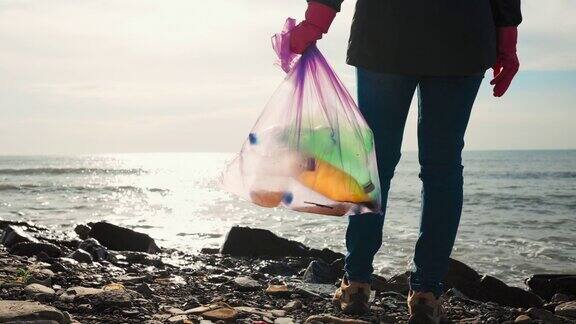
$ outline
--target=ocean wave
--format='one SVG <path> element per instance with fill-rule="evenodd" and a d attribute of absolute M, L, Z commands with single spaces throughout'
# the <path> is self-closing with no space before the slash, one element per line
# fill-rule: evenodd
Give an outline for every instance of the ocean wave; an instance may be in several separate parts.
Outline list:
<path fill-rule="evenodd" d="M 469 171 L 465 172 L 465 176 L 473 176 L 481 178 L 483 177 L 503 179 L 569 179 L 576 178 L 576 172 L 570 171 L 547 171 L 537 172 L 533 171 L 527 172 L 497 172 L 475 171 Z"/>
<path fill-rule="evenodd" d="M 170 189 L 154 188 L 146 188 L 131 186 L 70 186 L 60 185 L 62 186 L 48 185 L 22 184 L 0 184 L 0 192 L 3 191 L 30 192 L 46 192 L 50 193 L 71 192 L 69 193 L 78 192 L 131 192 L 142 193 L 146 192 L 159 193 L 163 195 L 168 193 Z"/>
<path fill-rule="evenodd" d="M 23 169 L 15 168 L 8 169 L 0 169 L 0 175 L 64 175 L 73 174 L 80 175 L 84 174 L 91 175 L 102 175 L 135 174 L 137 175 L 142 174 L 147 172 L 142 169 L 119 169 L 97 168 L 21 168 Z"/>

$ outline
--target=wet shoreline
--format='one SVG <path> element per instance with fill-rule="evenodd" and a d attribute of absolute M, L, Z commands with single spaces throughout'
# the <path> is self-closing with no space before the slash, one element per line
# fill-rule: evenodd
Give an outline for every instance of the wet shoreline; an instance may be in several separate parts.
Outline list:
<path fill-rule="evenodd" d="M 331 296 L 342 273 L 342 254 L 326 249 L 311 249 L 301 243 L 281 238 L 266 230 L 233 226 L 220 248 L 206 248 L 196 254 L 159 247 L 151 236 L 102 222 L 76 226 L 74 233 L 58 233 L 43 227 L 23 222 L 1 221 L 2 241 L 0 258 L 0 322 L 15 317 L 14 308 L 29 310 L 29 319 L 53 320 L 57 323 L 198 323 L 202 321 L 249 323 L 401 323 L 407 321 L 406 295 L 407 291 L 406 274 L 400 273 L 389 278 L 374 276 L 371 314 L 351 318 L 341 313 L 331 302 Z M 536 322 L 565 323 L 576 322 L 574 289 L 576 280 L 531 277 L 531 291 L 509 286 L 496 278 L 483 276 L 461 262 L 453 260 L 445 284 L 448 288 L 443 300 L 448 319 L 456 323 L 495 323 L 521 321 L 527 317 Z"/>

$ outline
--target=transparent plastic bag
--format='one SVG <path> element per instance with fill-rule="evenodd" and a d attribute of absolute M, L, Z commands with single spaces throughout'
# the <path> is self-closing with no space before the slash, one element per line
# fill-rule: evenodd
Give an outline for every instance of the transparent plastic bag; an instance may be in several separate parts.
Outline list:
<path fill-rule="evenodd" d="M 268 103 L 245 141 L 240 152 L 228 166 L 223 175 L 223 186 L 227 190 L 262 207 L 283 207 L 297 211 L 336 216 L 349 215 L 380 211 L 381 197 L 372 132 L 359 111 L 352 97 L 317 48 L 312 45 L 301 57 L 289 51 L 289 34 L 296 21 L 288 18 L 282 33 L 275 35 L 272 40 L 274 48 L 279 57 L 279 64 L 288 74 Z"/>

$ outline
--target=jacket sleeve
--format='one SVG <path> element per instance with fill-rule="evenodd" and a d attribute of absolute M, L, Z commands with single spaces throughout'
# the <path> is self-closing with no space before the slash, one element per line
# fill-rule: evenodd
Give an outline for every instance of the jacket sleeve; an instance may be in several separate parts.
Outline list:
<path fill-rule="evenodd" d="M 315 2 L 323 4 L 331 7 L 337 11 L 338 12 L 339 12 L 341 8 L 341 2 L 342 4 L 343 0 L 307 0 L 307 2 Z"/>
<path fill-rule="evenodd" d="M 521 0 L 490 0 L 494 18 L 495 23 L 497 27 L 503 27 L 518 26 L 522 22 L 521 5 Z"/>

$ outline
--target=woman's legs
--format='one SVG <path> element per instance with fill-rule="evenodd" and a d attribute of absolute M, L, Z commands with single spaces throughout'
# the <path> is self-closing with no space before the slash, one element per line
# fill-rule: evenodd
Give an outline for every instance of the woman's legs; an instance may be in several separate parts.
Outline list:
<path fill-rule="evenodd" d="M 420 177 L 423 183 L 420 231 L 415 250 L 413 271 L 410 280 L 411 288 L 416 291 L 431 292 L 438 296 L 442 293 L 441 283 L 448 269 L 449 257 L 453 247 L 461 215 L 463 196 L 463 185 L 461 152 L 464 146 L 464 136 L 473 104 L 483 77 L 478 75 L 458 77 L 421 77 L 418 88 L 419 104 L 418 126 L 419 160 L 421 168 Z"/>
<path fill-rule="evenodd" d="M 382 195 L 382 213 L 350 216 L 346 236 L 347 253 L 345 263 L 345 269 L 347 277 L 350 281 L 361 282 L 369 282 L 373 271 L 372 265 L 374 256 L 380 248 L 382 241 L 382 230 L 390 181 L 393 176 L 395 168 L 400 158 L 400 152 L 404 127 L 412 98 L 419 80 L 414 77 L 376 73 L 358 68 L 358 100 L 360 109 L 372 130 L 374 134 L 377 159 Z"/>

